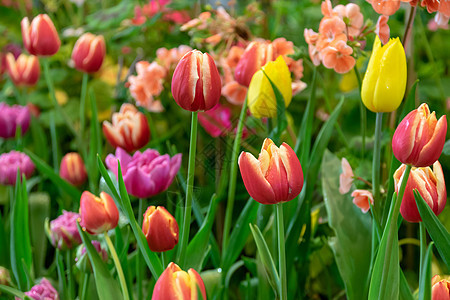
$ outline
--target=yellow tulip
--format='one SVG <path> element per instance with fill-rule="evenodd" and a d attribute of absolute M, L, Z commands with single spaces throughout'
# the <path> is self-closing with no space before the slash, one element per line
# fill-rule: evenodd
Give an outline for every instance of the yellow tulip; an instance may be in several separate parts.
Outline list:
<path fill-rule="evenodd" d="M 364 105 L 373 112 L 392 112 L 398 108 L 404 96 L 407 78 L 406 58 L 404 49 L 399 39 L 400 38 L 390 39 L 386 45 L 382 46 L 377 35 L 374 45 L 372 53 L 363 81 L 361 95 Z"/>
<path fill-rule="evenodd" d="M 253 76 L 248 89 L 248 104 L 251 114 L 258 118 L 265 117 L 275 117 L 277 113 L 277 104 L 275 94 L 272 88 L 272 85 L 263 72 L 263 70 L 266 74 L 279 90 L 283 97 L 285 102 L 285 106 L 287 107 L 291 101 L 292 97 L 291 75 L 287 65 L 282 56 L 280 56 L 274 61 L 269 62 L 261 68 L 262 70 L 257 71 Z"/>

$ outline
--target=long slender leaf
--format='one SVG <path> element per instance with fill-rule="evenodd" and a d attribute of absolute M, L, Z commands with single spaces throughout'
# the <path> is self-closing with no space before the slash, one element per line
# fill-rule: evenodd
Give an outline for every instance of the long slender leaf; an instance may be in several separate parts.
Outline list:
<path fill-rule="evenodd" d="M 112 277 L 105 263 L 103 262 L 94 246 L 92 245 L 91 240 L 86 232 L 85 233 L 77 222 L 78 231 L 86 248 L 94 272 L 94 276 L 98 294 L 100 300 L 106 300 L 115 299 L 119 300 L 124 298 L 123 297 L 119 287 L 119 283 Z"/>
<path fill-rule="evenodd" d="M 415 300 L 415 299 L 412 293 L 406 278 L 402 270 L 400 268 L 400 299 L 403 300 Z"/>
<path fill-rule="evenodd" d="M 419 300 L 431 300 L 431 265 L 432 251 L 433 243 L 432 241 L 429 245 L 425 255 L 423 267 L 420 273 L 419 290 Z"/>
<path fill-rule="evenodd" d="M 18 299 L 23 299 L 25 298 L 25 294 L 22 292 L 16 289 L 9 286 L 4 285 L 0 284 L 0 291 L 4 292 L 11 295 L 20 298 Z"/>
<path fill-rule="evenodd" d="M 96 159 L 97 155 L 101 156 L 101 144 L 100 131 L 98 119 L 96 99 L 95 94 L 91 88 L 90 94 L 91 118 L 90 138 L 89 159 L 89 169 L 88 167 L 90 187 L 92 191 L 95 188 L 98 181 L 98 172 L 96 167 L 95 169 Z"/>
<path fill-rule="evenodd" d="M 415 199 L 420 215 L 425 226 L 430 236 L 434 242 L 438 251 L 448 268 L 450 268 L 450 234 L 430 208 L 420 194 L 416 191 L 414 191 Z"/>

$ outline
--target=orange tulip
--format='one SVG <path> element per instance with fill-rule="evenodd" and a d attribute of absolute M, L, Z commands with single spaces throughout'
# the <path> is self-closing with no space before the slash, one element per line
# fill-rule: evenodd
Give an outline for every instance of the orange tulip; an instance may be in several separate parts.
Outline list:
<path fill-rule="evenodd" d="M 439 276 L 440 275 L 435 275 L 432 279 L 432 300 L 450 300 L 450 282 L 448 279 L 444 279 Z"/>
<path fill-rule="evenodd" d="M 79 186 L 83 184 L 87 178 L 87 174 L 85 166 L 82 158 L 78 153 L 72 152 L 73 153 L 68 153 L 62 158 L 60 170 L 60 177 L 64 179 L 74 185 Z"/>
<path fill-rule="evenodd" d="M 81 220 L 80 225 L 84 228 L 91 234 L 96 234 L 103 233 L 116 227 L 119 219 L 119 212 L 115 203 L 111 196 L 104 192 L 100 192 L 100 198 L 87 191 L 82 194 L 80 201 L 80 210 Z"/>
<path fill-rule="evenodd" d="M 103 62 L 105 56 L 106 50 L 105 42 L 103 36 L 101 35 L 96 36 L 90 33 L 85 33 L 79 38 L 75 44 L 72 54 L 72 59 L 74 62 L 77 70 L 89 73 L 96 72 L 99 70 Z"/>
<path fill-rule="evenodd" d="M 161 206 L 157 207 L 153 206 L 149 206 L 144 215 L 142 230 L 147 240 L 150 250 L 157 252 L 162 252 L 167 251 L 173 249 L 178 242 L 178 234 L 179 230 L 178 225 L 175 219 L 165 208 Z"/>
<path fill-rule="evenodd" d="M 39 79 L 40 75 L 40 68 L 39 61 L 37 57 L 32 55 L 30 56 L 24 54 L 20 54 L 16 61 L 12 53 L 8 53 L 6 56 L 6 67 L 9 75 L 11 79 L 16 86 L 32 86 L 36 84 Z"/>
<path fill-rule="evenodd" d="M 35 55 L 45 56 L 49 56 L 53 55 L 58 52 L 61 43 L 58 34 L 54 25 L 48 15 L 44 14 L 40 14 L 34 18 L 30 24 L 29 20 L 26 16 L 21 22 L 21 26 L 23 42 L 25 47 L 30 54 Z"/>

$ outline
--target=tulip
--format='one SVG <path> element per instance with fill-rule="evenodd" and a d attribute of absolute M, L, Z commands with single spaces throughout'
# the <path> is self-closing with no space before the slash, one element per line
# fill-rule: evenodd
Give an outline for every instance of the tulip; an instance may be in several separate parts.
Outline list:
<path fill-rule="evenodd" d="M 11 52 L 6 55 L 6 67 L 9 75 L 11 79 L 16 86 L 34 86 L 38 82 L 40 75 L 40 68 L 39 61 L 37 57 L 32 55 L 29 56 L 21 53 L 17 60 Z"/>
<path fill-rule="evenodd" d="M 75 257 L 76 266 L 78 269 L 85 273 L 92 273 L 92 266 L 85 246 L 78 248 L 76 258 Z M 101 259 L 105 262 L 108 260 L 108 255 L 105 249 L 102 248 L 100 242 L 96 240 L 92 240 L 91 242 L 94 247 L 98 253 Z"/>
<path fill-rule="evenodd" d="M 445 114 L 438 121 L 435 115 L 435 112 L 431 113 L 427 104 L 423 102 L 417 109 L 410 112 L 399 124 L 394 134 L 392 141 L 392 147 L 395 157 L 401 162 L 405 164 L 410 164 L 416 167 L 424 167 L 432 165 L 440 156 L 444 146 L 447 129 L 447 123 Z"/>
<path fill-rule="evenodd" d="M 364 104 L 367 108 L 373 112 L 392 112 L 398 108 L 403 98 L 405 92 L 407 76 L 406 58 L 403 46 L 398 38 L 390 39 L 386 45 L 382 46 L 379 38 L 376 36 L 371 57 L 362 83 L 361 97 Z"/>
<path fill-rule="evenodd" d="M 409 222 L 422 222 L 415 200 L 413 191 L 417 190 L 434 213 L 435 215 L 439 215 L 445 207 L 447 195 L 446 190 L 443 172 L 440 164 L 437 160 L 433 165 L 433 170 L 429 167 L 412 168 L 407 182 L 406 187 L 400 208 L 400 212 L 405 220 Z M 403 164 L 398 168 L 394 174 L 394 179 L 396 192 L 398 193 L 406 166 Z"/>
<path fill-rule="evenodd" d="M 360 190 L 358 189 L 353 191 L 351 195 L 353 198 L 353 203 L 359 208 L 360 208 L 363 213 L 368 213 L 366 212 L 370 209 L 370 204 L 373 204 L 374 200 L 371 192 L 366 190 Z M 370 203 L 369 205 L 369 200 L 371 202 Z"/>
<path fill-rule="evenodd" d="M 257 118 L 266 117 L 275 117 L 277 113 L 277 103 L 275 94 L 271 84 L 267 77 L 272 81 L 281 93 L 284 99 L 286 108 L 290 103 L 292 98 L 291 75 L 283 57 L 279 56 L 275 61 L 268 62 L 262 69 L 256 72 L 253 77 L 250 84 L 247 95 L 250 112 Z"/>
<path fill-rule="evenodd" d="M 160 155 L 159 152 L 153 149 L 148 149 L 143 152 L 135 152 L 132 157 L 121 148 L 117 148 L 115 155 L 109 154 L 105 161 L 108 168 L 118 177 L 118 165 L 117 160 L 119 160 L 125 185 L 128 193 L 136 197 L 145 198 L 156 195 L 165 190 L 170 186 L 180 167 L 182 154 L 177 154 L 171 158 L 168 154 Z"/>
<path fill-rule="evenodd" d="M 197 50 L 192 50 L 184 55 L 179 62 L 173 74 L 171 90 L 175 101 L 182 108 L 189 111 L 206 111 L 212 109 L 219 101 L 221 94 L 221 79 L 213 58 L 209 54 L 201 52 Z"/>
<path fill-rule="evenodd" d="M 75 246 L 81 244 L 82 241 L 79 233 L 77 227 L 77 221 L 80 217 L 79 213 L 70 212 L 63 210 L 63 214 L 54 220 L 50 221 L 50 234 L 51 242 L 53 246 L 61 250 L 71 249 Z"/>
<path fill-rule="evenodd" d="M 0 104 L 0 137 L 5 139 L 15 137 L 17 129 L 20 125 L 22 135 L 26 133 L 29 128 L 30 122 L 30 113 L 29 109 L 25 106 L 15 105 L 10 106 L 2 101 Z"/>
<path fill-rule="evenodd" d="M 301 192 L 303 185 L 303 172 L 299 161 L 295 153 L 290 146 L 284 143 L 278 148 L 271 139 L 266 138 L 264 142 L 260 153 L 258 159 L 246 151 L 241 153 L 238 162 L 241 174 L 246 188 L 251 197 L 255 200 L 263 204 L 273 204 L 290 201 L 296 197 Z"/>
<path fill-rule="evenodd" d="M 80 225 L 84 228 L 91 234 L 99 234 L 115 228 L 117 226 L 119 217 L 119 212 L 115 203 L 111 196 L 104 192 L 100 192 L 100 198 L 87 191 L 82 194 L 80 201 L 80 210 L 81 220 Z"/>
<path fill-rule="evenodd" d="M 0 184 L 5 185 L 15 185 L 17 177 L 17 171 L 20 170 L 20 176 L 25 175 L 26 178 L 29 178 L 34 171 L 35 167 L 30 158 L 24 153 L 12 150 L 12 151 L 8 153 L 4 153 L 0 155 Z"/>
<path fill-rule="evenodd" d="M 76 186 L 80 186 L 86 181 L 87 175 L 86 169 L 82 158 L 78 153 L 72 152 L 73 153 L 68 153 L 62 158 L 60 170 L 60 177 L 64 179 L 72 184 Z"/>
<path fill-rule="evenodd" d="M 161 252 L 168 251 L 174 248 L 178 241 L 178 236 L 179 230 L 178 225 L 175 219 L 164 207 L 160 206 L 155 208 L 155 206 L 149 206 L 144 215 L 142 230 L 147 240 L 150 250 L 157 252 Z"/>
<path fill-rule="evenodd" d="M 152 300 L 188 300 L 207 299 L 205 287 L 201 276 L 193 269 L 189 269 L 188 272 L 183 271 L 179 266 L 172 262 L 171 262 L 158 279 L 153 290 Z M 201 295 L 197 295 L 199 290 L 200 290 Z"/>
<path fill-rule="evenodd" d="M 106 48 L 104 39 L 102 35 L 96 36 L 90 33 L 85 33 L 79 38 L 75 44 L 72 54 L 72 60 L 74 61 L 76 69 L 83 72 L 90 73 L 97 72 L 100 68 L 102 64 L 106 52 Z"/>
<path fill-rule="evenodd" d="M 30 24 L 28 17 L 25 17 L 21 22 L 21 26 L 23 42 L 25 47 L 30 54 L 34 55 L 45 56 L 49 56 L 53 55 L 58 52 L 61 43 L 58 34 L 54 25 L 48 15 L 44 14 L 40 14 L 34 18 Z"/>
<path fill-rule="evenodd" d="M 25 295 L 32 299 L 37 300 L 59 300 L 59 296 L 57 291 L 56 290 L 46 278 L 43 278 L 39 284 L 33 286 L 30 291 L 26 292 L 25 291 Z"/>
<path fill-rule="evenodd" d="M 232 129 L 231 118 L 231 108 L 224 106 L 219 103 L 212 109 L 206 112 L 200 112 L 198 116 L 199 121 L 203 128 L 213 137 L 224 136 Z"/>
<path fill-rule="evenodd" d="M 112 124 L 107 121 L 103 121 L 103 131 L 106 138 L 113 147 L 120 147 L 130 152 L 140 149 L 147 144 L 150 138 L 150 130 L 145 115 L 137 110 L 132 104 L 124 103 L 121 107 L 119 113 L 114 113 L 112 117 Z"/>
<path fill-rule="evenodd" d="M 450 300 L 450 280 L 443 278 L 440 277 L 442 276 L 436 275 L 432 278 L 432 284 L 431 299 L 434 300 Z"/>

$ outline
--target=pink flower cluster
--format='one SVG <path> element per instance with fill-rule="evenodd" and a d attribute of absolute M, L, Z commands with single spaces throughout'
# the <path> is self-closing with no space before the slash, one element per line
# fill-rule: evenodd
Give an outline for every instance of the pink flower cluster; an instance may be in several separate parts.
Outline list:
<path fill-rule="evenodd" d="M 357 38 L 363 32 L 363 16 L 358 5 L 351 3 L 345 5 L 338 5 L 333 10 L 330 0 L 326 0 L 322 2 L 321 9 L 323 16 L 319 26 L 318 34 L 311 29 L 304 29 L 304 36 L 309 48 L 309 53 L 312 61 L 317 67 L 321 63 L 327 68 L 332 69 L 341 74 L 346 73 L 354 67 L 356 61 L 353 55 L 353 49 L 348 43 L 359 39 Z"/>
<path fill-rule="evenodd" d="M 167 6 L 172 2 L 169 0 L 150 0 L 149 2 L 141 7 L 139 5 L 135 7 L 134 12 L 135 14 L 133 19 L 131 20 L 133 25 L 141 25 L 145 23 L 149 17 L 150 19 L 155 15 L 160 12 L 162 13 L 162 19 L 166 21 L 172 22 L 178 24 L 183 24 L 191 19 L 190 18 L 187 12 L 183 10 L 172 10 Z"/>

